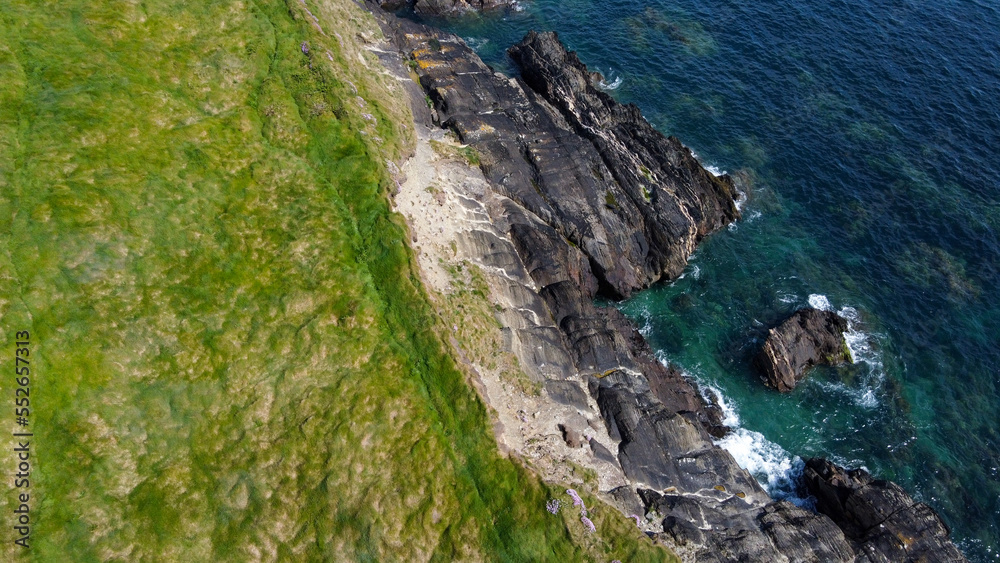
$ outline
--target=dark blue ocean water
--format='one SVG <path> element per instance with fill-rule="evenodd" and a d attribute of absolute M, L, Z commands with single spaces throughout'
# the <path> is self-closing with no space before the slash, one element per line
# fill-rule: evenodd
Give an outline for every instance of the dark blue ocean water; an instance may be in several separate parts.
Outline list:
<path fill-rule="evenodd" d="M 802 458 L 819 454 L 898 482 L 941 513 L 972 561 L 1000 561 L 1000 180 L 1000 2 L 891 0 L 738 2 L 727 0 L 526 0 L 521 12 L 435 23 L 464 37 L 492 66 L 513 71 L 504 51 L 529 29 L 555 30 L 586 64 L 601 71 L 617 100 L 636 103 L 650 122 L 692 147 L 705 164 L 726 171 L 744 170 L 754 178 L 739 224 L 711 237 L 700 247 L 682 279 L 653 288 L 619 306 L 639 324 L 660 354 L 721 395 L 738 430 L 723 443 L 777 495 L 796 495 L 788 481 Z M 764 328 L 809 302 L 844 312 L 850 319 L 854 367 L 816 370 L 793 394 L 779 395 L 764 388 L 748 368 Z"/>

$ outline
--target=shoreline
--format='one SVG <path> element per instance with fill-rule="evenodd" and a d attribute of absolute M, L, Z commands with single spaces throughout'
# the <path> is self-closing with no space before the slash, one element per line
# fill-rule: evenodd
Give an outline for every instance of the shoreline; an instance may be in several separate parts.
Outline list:
<path fill-rule="evenodd" d="M 571 448 L 582 436 L 597 441 L 603 453 L 589 439 L 591 456 L 603 463 L 589 465 L 599 473 L 599 490 L 625 514 L 636 506 L 676 514 L 664 520 L 663 532 L 653 534 L 688 560 L 712 560 L 713 553 L 731 552 L 792 557 L 826 554 L 822 557 L 849 561 L 865 542 L 851 536 L 849 541 L 827 516 L 771 500 L 753 477 L 710 439 L 724 435 L 718 405 L 702 404 L 702 397 L 678 371 L 660 365 L 635 327 L 615 310 L 597 310 L 580 296 L 593 298 L 598 287 L 588 287 L 587 274 L 595 273 L 602 292 L 621 297 L 650 283 L 627 279 L 606 268 L 592 249 L 569 228 L 559 242 L 544 233 L 548 225 L 566 227 L 543 206 L 536 207 L 507 182 L 518 174 L 493 152 L 495 139 L 504 139 L 487 116 L 498 109 L 494 100 L 485 113 L 462 114 L 461 104 L 484 103 L 490 96 L 475 88 L 514 89 L 564 126 L 603 150 L 644 151 L 644 147 L 598 132 L 588 121 L 587 107 L 579 111 L 572 100 L 577 86 L 548 82 L 548 76 L 527 73 L 523 80 L 489 75 L 471 86 L 454 76 L 493 73 L 459 39 L 413 23 L 377 16 L 389 37 L 395 36 L 401 57 L 408 57 L 429 107 L 425 114 L 427 138 L 421 138 L 417 164 L 403 167 L 408 177 L 395 201 L 415 233 L 414 245 L 426 283 L 441 295 L 454 288 L 441 267 L 451 246 L 451 261 L 470 262 L 500 275 L 485 275 L 509 351 L 515 355 L 531 380 L 543 387 L 539 400 L 517 402 L 497 373 L 471 363 L 472 371 L 479 374 L 481 395 L 496 417 L 496 433 L 499 446 L 525 458 L 551 461 L 542 469 L 532 466 L 544 478 L 559 474 L 559 463 L 589 461 Z M 454 158 L 449 165 L 427 161 L 432 140 L 455 149 L 485 149 L 486 164 L 459 163 L 474 172 L 455 182 Z M 521 224 L 544 234 L 529 235 L 535 245 L 542 237 L 542 254 L 556 250 L 558 272 L 538 275 L 541 264 L 517 233 Z M 560 352 L 555 373 L 542 374 L 534 367 L 547 365 L 531 355 L 524 343 L 541 341 Z M 729 222 L 724 220 L 701 232 L 681 251 L 680 260 L 663 268 L 666 280 L 679 274 L 697 240 Z M 567 318 L 590 325 L 589 334 L 610 331 L 581 351 L 573 328 L 567 329 Z M 573 413 L 563 408 L 534 410 L 541 404 L 575 407 L 582 419 L 567 425 L 576 432 L 560 435 L 551 428 Z M 419 192 L 428 177 L 428 165 L 443 182 L 439 192 Z M 546 288 L 572 281 L 577 284 L 577 292 L 544 295 Z M 950 556 L 958 550 L 945 538 L 929 548 Z M 757 535 L 749 541 L 725 532 L 730 528 Z M 465 144 L 443 138 L 444 127 L 456 132 Z M 606 196 L 608 208 L 617 207 L 620 194 Z M 701 525 L 690 525 L 691 509 L 701 514 Z M 550 382 L 569 385 L 566 391 L 549 391 Z M 514 276 L 495 262 L 521 268 Z M 546 445 L 532 450 L 528 446 L 534 437 Z M 601 153 L 621 183 L 620 170 Z M 570 65 L 586 70 L 571 52 Z M 459 228 L 479 222 L 489 229 Z M 511 311 L 530 310 L 530 320 Z M 668 452 L 647 453 L 650 448 L 667 447 Z M 551 338 L 553 328 L 562 333 L 560 340 Z M 555 323 L 537 322 L 547 314 Z M 549 188 L 531 181 L 535 191 Z M 539 332 L 548 332 L 549 339 L 539 339 Z M 471 212 L 476 221 L 459 216 Z M 645 186 L 641 197 L 650 202 Z M 449 202 L 453 214 L 443 212 Z M 587 259 L 578 246 L 588 249 Z M 697 164 L 702 174 L 712 174 Z"/>

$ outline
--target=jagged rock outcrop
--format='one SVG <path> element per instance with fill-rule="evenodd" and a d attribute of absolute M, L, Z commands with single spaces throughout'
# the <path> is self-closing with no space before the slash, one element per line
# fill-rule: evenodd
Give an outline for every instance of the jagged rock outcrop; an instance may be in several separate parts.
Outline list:
<path fill-rule="evenodd" d="M 782 392 L 788 392 L 795 388 L 810 367 L 820 364 L 835 365 L 852 361 L 843 335 L 848 328 L 847 320 L 833 312 L 810 308 L 804 308 L 796 312 L 778 326 L 769 330 L 764 344 L 755 361 L 765 384 Z"/>
<path fill-rule="evenodd" d="M 486 11 L 512 7 L 517 4 L 517 0 L 377 0 L 378 5 L 384 10 L 391 11 L 397 11 L 409 5 L 413 6 L 415 12 L 423 14 L 442 16 L 453 16 L 471 12 Z"/>
<path fill-rule="evenodd" d="M 855 547 L 830 517 L 771 499 L 755 479 L 711 439 L 726 433 L 718 408 L 708 403 L 679 371 L 658 361 L 633 324 L 616 310 L 594 307 L 596 294 L 623 297 L 657 280 L 677 276 L 700 238 L 737 218 L 733 180 L 709 175 L 677 140 L 658 134 L 632 106 L 622 106 L 595 88 L 595 77 L 550 34 L 529 34 L 510 54 L 522 65 L 523 79 L 506 77 L 487 66 L 458 38 L 412 22 L 383 17 L 383 29 L 410 63 L 430 104 L 435 125 L 453 130 L 463 142 L 474 148 L 492 194 L 487 199 L 490 225 L 504 240 L 472 242 L 489 262 L 494 254 L 504 256 L 497 269 L 531 279 L 518 287 L 534 318 L 511 321 L 512 346 L 532 368 L 550 402 L 587 411 L 594 402 L 612 443 L 586 439 L 595 457 L 620 469 L 633 485 L 605 492 L 624 511 L 660 515 L 661 538 L 699 561 L 855 561 Z M 566 422 L 556 436 L 573 451 L 585 451 L 585 430 Z M 555 358 L 559 369 L 542 371 L 547 358 Z M 588 393 L 581 396 L 577 384 L 585 381 Z M 515 249 L 516 257 L 498 247 Z"/>
<path fill-rule="evenodd" d="M 786 501 L 772 502 L 761 508 L 750 510 L 734 496 L 726 497 L 726 491 L 712 490 L 704 496 L 711 498 L 713 492 L 721 501 L 714 504 L 701 500 L 669 493 L 663 494 L 650 490 L 640 490 L 639 494 L 647 508 L 647 512 L 662 517 L 664 532 L 678 544 L 696 546 L 698 562 L 757 561 L 787 561 L 848 562 L 854 560 L 855 552 L 838 527 L 828 518 L 798 507 Z"/>
<path fill-rule="evenodd" d="M 377 3 L 383 10 L 395 12 L 405 7 L 409 4 L 408 0 L 376 0 Z"/>
<path fill-rule="evenodd" d="M 567 51 L 554 33 L 530 33 L 508 52 L 520 68 L 523 80 L 561 113 L 576 134 L 592 142 L 605 166 L 590 170 L 605 191 L 595 198 L 620 220 L 626 231 L 618 233 L 630 237 L 621 242 L 620 237 L 597 238 L 591 244 L 583 227 L 591 216 L 587 213 L 560 217 L 561 221 L 574 227 L 582 235 L 577 241 L 595 264 L 595 272 L 613 293 L 623 297 L 663 277 L 672 279 L 681 273 L 697 243 L 704 236 L 735 220 L 739 215 L 735 202 L 737 193 L 731 176 L 716 177 L 703 168 L 677 138 L 665 136 L 650 125 L 634 104 L 621 104 L 597 88 L 594 75 L 579 60 L 575 53 Z"/>
<path fill-rule="evenodd" d="M 465 57 L 466 50 L 446 41 L 413 52 L 421 81 L 437 111 L 440 123 L 478 151 L 483 171 L 503 194 L 554 229 L 557 235 L 576 245 L 586 256 L 604 294 L 621 299 L 659 279 L 679 275 L 700 238 L 736 218 L 734 182 L 727 176 L 716 178 L 701 167 L 686 147 L 654 130 L 634 106 L 619 104 L 592 85 L 590 72 L 560 45 L 555 34 L 531 34 L 510 52 L 536 84 L 545 84 L 548 78 L 559 77 L 560 85 L 536 91 L 521 81 L 496 74 L 479 60 Z"/>
<path fill-rule="evenodd" d="M 950 530 L 927 504 L 915 502 L 903 489 L 893 482 L 875 479 L 864 469 L 847 470 L 825 459 L 814 458 L 807 461 L 804 476 L 808 489 L 816 498 L 817 509 L 831 518 L 856 545 L 858 562 L 912 562 L 923 561 L 946 562 L 965 562 L 965 558 L 949 539 Z"/>

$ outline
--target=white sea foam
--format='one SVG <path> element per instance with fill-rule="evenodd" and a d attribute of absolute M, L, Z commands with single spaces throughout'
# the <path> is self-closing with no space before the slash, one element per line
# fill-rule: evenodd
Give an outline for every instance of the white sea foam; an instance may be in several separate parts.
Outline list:
<path fill-rule="evenodd" d="M 810 294 L 808 297 L 808 302 L 811 307 L 822 310 L 827 311 L 832 311 L 833 308 L 830 302 L 826 296 L 818 294 Z"/>
<path fill-rule="evenodd" d="M 713 165 L 707 164 L 708 165 L 703 165 L 705 169 L 715 176 L 718 177 L 725 175 L 728 172 Z M 746 198 L 744 193 L 739 192 L 741 196 L 740 199 L 745 200 Z M 740 206 L 740 201 L 737 199 L 737 205 Z"/>
<path fill-rule="evenodd" d="M 613 69 L 605 71 L 595 66 L 595 70 L 601 74 L 602 80 L 597 83 L 597 87 L 605 91 L 610 91 L 618 89 L 623 84 L 623 77 Z"/>
<path fill-rule="evenodd" d="M 849 387 L 841 383 L 820 382 L 820 386 L 828 391 L 842 393 L 850 397 L 856 405 L 867 408 L 875 408 L 879 404 L 877 392 L 885 381 L 884 367 L 881 358 L 873 346 L 873 337 L 861 329 L 861 320 L 859 312 L 854 307 L 844 306 L 836 312 L 848 321 L 848 330 L 843 334 L 853 364 L 865 363 L 867 368 L 861 379 L 861 385 L 855 388 Z M 811 294 L 808 299 L 809 305 L 815 308 L 828 311 L 835 310 L 825 295 Z"/>
<path fill-rule="evenodd" d="M 692 155 L 699 163 L 706 170 L 717 177 L 727 174 L 727 171 L 723 170 L 716 166 L 711 164 L 705 163 L 694 150 L 688 147 Z M 739 190 L 736 204 L 739 209 L 746 198 L 746 194 Z"/>
<path fill-rule="evenodd" d="M 706 401 L 718 404 L 723 414 L 722 423 L 732 429 L 728 434 L 714 443 L 728 451 L 742 468 L 747 469 L 767 491 L 773 498 L 787 500 L 799 506 L 810 508 L 814 507 L 814 500 L 810 497 L 801 497 L 795 484 L 799 481 L 805 463 L 797 456 L 792 456 L 779 445 L 768 440 L 763 434 L 742 427 L 738 411 L 719 388 L 700 381 L 698 377 L 685 373 L 699 384 L 699 388 Z M 665 356 L 657 354 L 660 361 L 666 363 Z"/>
<path fill-rule="evenodd" d="M 716 441 L 717 445 L 729 451 L 740 466 L 749 471 L 768 492 L 772 498 L 786 500 L 803 507 L 811 507 L 814 501 L 810 498 L 800 496 L 797 485 L 804 467 L 804 461 L 797 456 L 791 456 L 779 445 L 766 439 L 761 433 L 740 427 L 734 429 L 722 439 Z"/>
<path fill-rule="evenodd" d="M 844 307 L 837 312 L 848 321 L 848 329 L 844 334 L 845 339 L 853 364 L 864 363 L 868 365 L 861 389 L 853 389 L 850 394 L 857 405 L 872 408 L 878 406 L 879 402 L 876 392 L 883 384 L 885 380 L 885 370 L 880 356 L 873 346 L 873 337 L 860 329 L 860 316 L 857 310 L 851 307 Z"/>
<path fill-rule="evenodd" d="M 743 211 L 743 206 L 746 205 L 747 199 L 747 194 L 745 191 L 737 189 L 736 192 L 736 210 L 742 213 Z M 711 172 L 717 176 L 721 176 L 721 174 L 716 174 L 710 169 L 707 171 Z M 722 173 L 725 174 L 725 172 Z"/>
<path fill-rule="evenodd" d="M 848 321 L 848 329 L 844 334 L 845 340 L 851 355 L 852 363 L 864 362 L 881 367 L 881 361 L 878 356 L 872 348 L 869 335 L 857 329 L 857 327 L 860 322 L 860 316 L 857 310 L 851 307 L 844 307 L 837 313 Z"/>
<path fill-rule="evenodd" d="M 490 38 L 472 37 L 467 37 L 463 39 L 467 45 L 475 51 L 478 52 L 479 50 L 490 42 Z"/>
<path fill-rule="evenodd" d="M 747 193 L 737 189 L 737 196 L 734 202 L 737 211 L 742 214 L 744 206 L 748 199 Z M 705 166 L 705 168 L 716 177 L 726 174 L 726 172 L 710 165 Z M 748 222 L 760 216 L 760 212 L 754 211 L 749 217 L 744 219 L 744 222 Z M 737 230 L 737 222 L 733 222 L 728 225 L 728 228 L 731 232 Z"/>
<path fill-rule="evenodd" d="M 644 309 L 641 313 L 641 317 L 643 320 L 642 326 L 638 328 L 639 333 L 644 337 L 642 338 L 648 339 L 653 327 L 652 326 L 652 316 L 648 308 L 644 308 Z"/>
<path fill-rule="evenodd" d="M 663 366 L 667 367 L 669 363 L 669 358 L 668 360 L 666 353 L 662 350 L 658 349 L 654 351 L 654 356 Z"/>
<path fill-rule="evenodd" d="M 692 255 L 689 259 L 689 268 L 685 269 L 676 279 L 671 282 L 671 284 L 684 278 L 690 273 L 694 279 L 700 279 L 701 271 L 699 266 L 695 264 L 691 264 L 691 260 L 695 257 Z"/>
<path fill-rule="evenodd" d="M 723 414 L 722 424 L 731 427 L 738 427 L 741 423 L 737 411 L 729 402 L 722 392 L 717 387 L 706 384 L 699 384 L 698 388 L 704 400 L 709 403 L 713 402 L 719 406 Z"/>
<path fill-rule="evenodd" d="M 604 90 L 615 90 L 621 86 L 623 82 L 623 78 L 620 76 L 618 76 L 609 83 L 603 80 L 598 83 L 598 87 Z"/>

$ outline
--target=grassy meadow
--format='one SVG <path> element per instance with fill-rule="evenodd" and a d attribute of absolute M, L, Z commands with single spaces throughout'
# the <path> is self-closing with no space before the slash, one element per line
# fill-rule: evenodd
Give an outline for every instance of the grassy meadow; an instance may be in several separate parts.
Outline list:
<path fill-rule="evenodd" d="M 615 510 L 594 506 L 598 534 L 588 535 L 570 512 L 554 517 L 543 508 L 548 498 L 566 498 L 562 487 L 544 484 L 518 462 L 498 455 L 487 412 L 442 343 L 440 324 L 416 277 L 404 225 L 389 209 L 390 162 L 399 162 L 414 141 L 402 90 L 361 45 L 380 36 L 372 19 L 349 0 L 163 1 L 7 1 L 0 4 L 0 251 L 0 428 L 14 432 L 14 332 L 31 332 L 31 549 L 16 547 L 10 522 L 15 500 L 13 438 L 1 441 L 0 561 L 178 561 L 661 560 L 666 557 Z"/>

